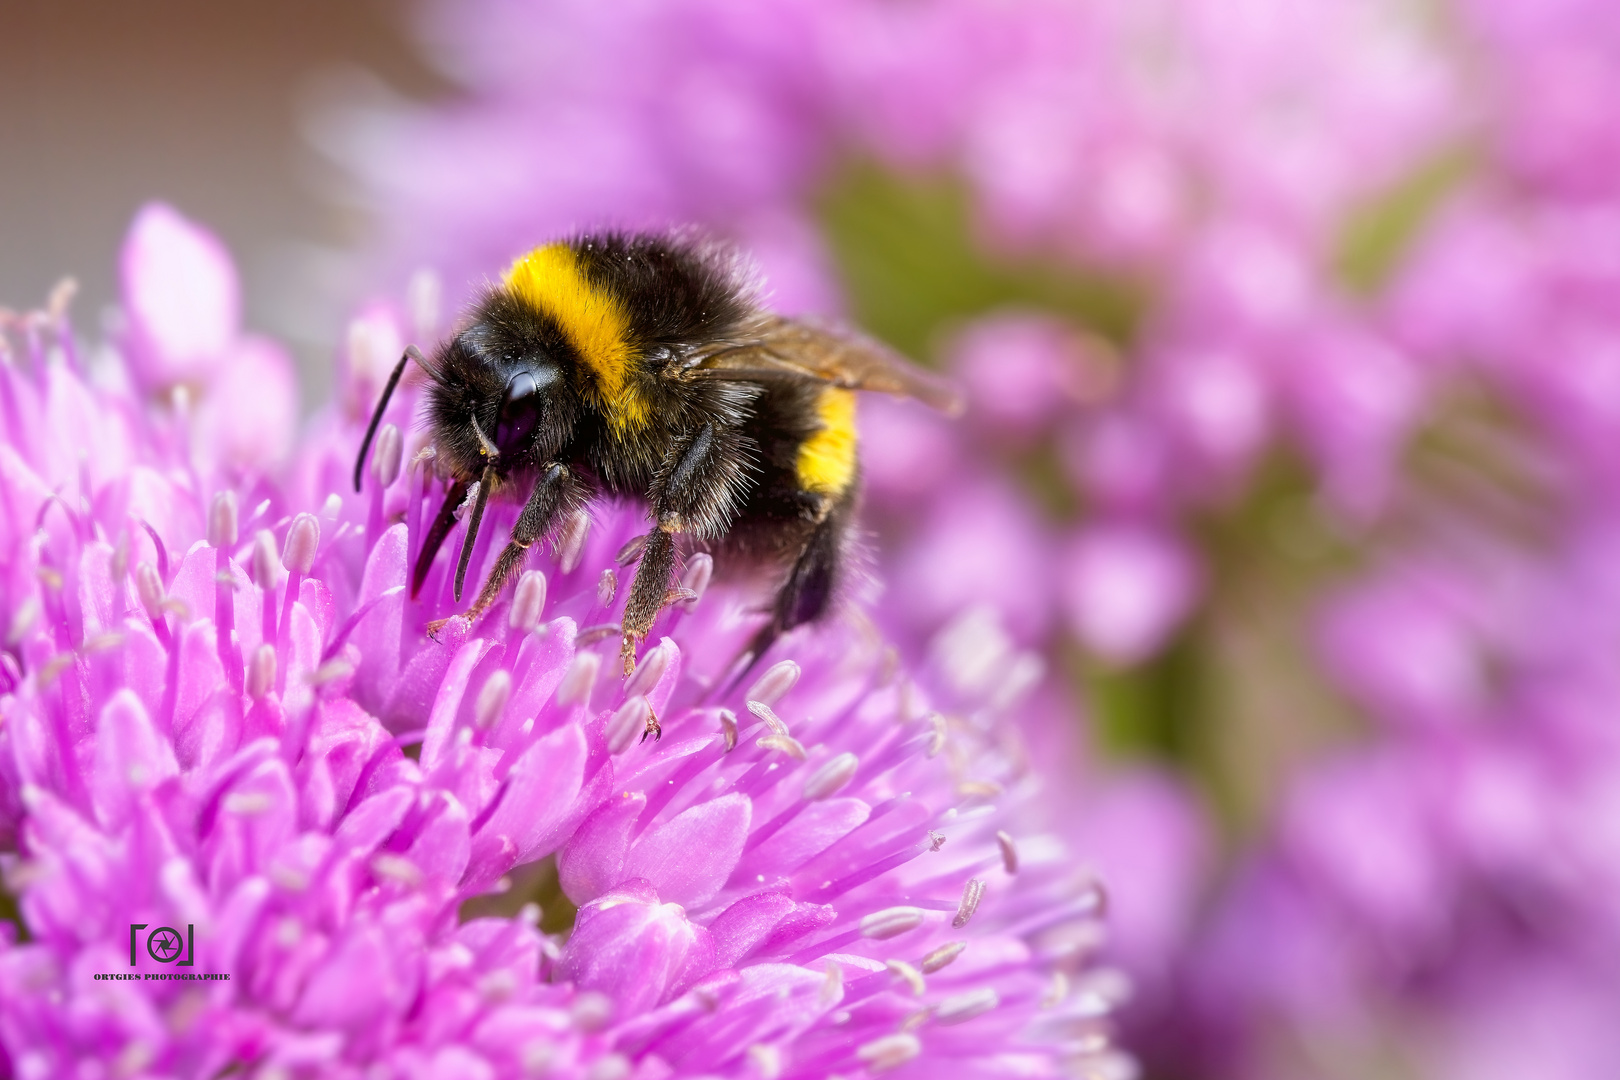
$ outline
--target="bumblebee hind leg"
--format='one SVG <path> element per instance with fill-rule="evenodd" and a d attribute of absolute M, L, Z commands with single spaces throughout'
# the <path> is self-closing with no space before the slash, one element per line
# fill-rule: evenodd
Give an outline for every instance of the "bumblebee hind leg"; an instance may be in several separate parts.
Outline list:
<path fill-rule="evenodd" d="M 748 647 L 749 660 L 731 683 L 736 685 L 758 664 L 781 635 L 805 623 L 816 621 L 829 611 L 842 583 L 847 543 L 854 518 L 854 500 L 847 494 L 837 500 L 807 538 L 772 605 L 772 617 L 754 636 Z"/>

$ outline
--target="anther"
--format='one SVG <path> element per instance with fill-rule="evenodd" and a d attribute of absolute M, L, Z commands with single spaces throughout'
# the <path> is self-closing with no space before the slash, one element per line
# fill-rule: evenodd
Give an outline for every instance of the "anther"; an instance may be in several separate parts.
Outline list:
<path fill-rule="evenodd" d="M 627 566 L 639 559 L 648 539 L 646 533 L 635 537 L 625 543 L 615 555 L 615 563 L 620 566 Z"/>
<path fill-rule="evenodd" d="M 210 546 L 216 548 L 227 548 L 235 545 L 237 539 L 238 521 L 235 494 L 229 490 L 216 493 L 210 505 L 207 526 L 207 540 Z"/>
<path fill-rule="evenodd" d="M 598 582 L 597 593 L 598 603 L 604 606 L 611 605 L 616 594 L 618 582 L 617 573 L 611 567 L 603 570 Z"/>
<path fill-rule="evenodd" d="M 249 665 L 246 688 L 249 695 L 255 701 L 261 700 L 274 688 L 277 671 L 277 659 L 274 646 L 267 643 L 259 646 L 254 652 Z"/>
<path fill-rule="evenodd" d="M 584 544 L 590 529 L 590 519 L 584 512 L 575 512 L 565 525 L 558 541 L 559 570 L 565 574 L 570 573 L 578 564 L 583 552 Z"/>
<path fill-rule="evenodd" d="M 600 664 L 600 656 L 593 651 L 576 655 L 560 684 L 556 693 L 557 705 L 565 706 L 575 704 L 588 705 L 592 687 L 596 680 Z"/>
<path fill-rule="evenodd" d="M 807 753 L 802 744 L 790 736 L 784 735 L 769 735 L 757 740 L 756 745 L 763 749 L 780 751 L 797 760 L 804 761 L 807 757 Z"/>
<path fill-rule="evenodd" d="M 926 984 L 922 973 L 909 963 L 903 960 L 891 959 L 886 962 L 886 966 L 890 973 L 906 983 L 915 997 L 922 997 L 926 991 Z"/>
<path fill-rule="evenodd" d="M 940 1002 L 934 1011 L 935 1022 L 942 1025 L 953 1025 L 976 1017 L 997 1007 L 1000 1003 L 999 995 L 992 987 L 982 987 L 978 989 L 951 996 Z"/>
<path fill-rule="evenodd" d="M 546 598 L 547 581 L 543 572 L 532 570 L 524 573 L 517 584 L 509 616 L 509 626 L 521 633 L 530 633 L 539 624 Z"/>
<path fill-rule="evenodd" d="M 707 553 L 698 553 L 691 558 L 681 579 L 681 588 L 691 594 L 682 601 L 688 609 L 695 607 L 705 593 L 713 574 L 713 558 Z"/>
<path fill-rule="evenodd" d="M 787 726 L 766 702 L 751 699 L 746 702 L 748 710 L 765 723 L 770 729 L 773 735 L 786 736 L 790 733 Z"/>
<path fill-rule="evenodd" d="M 474 717 L 478 729 L 486 730 L 493 726 L 500 718 L 506 707 L 512 692 L 512 677 L 506 669 L 496 669 L 488 678 L 481 688 L 475 704 Z"/>
<path fill-rule="evenodd" d="M 920 1055 L 922 1048 L 920 1040 L 909 1032 L 884 1036 L 861 1045 L 856 1051 L 856 1056 L 874 1072 L 886 1071 L 907 1063 Z"/>
<path fill-rule="evenodd" d="M 844 752 L 824 763 L 804 784 L 803 797 L 806 801 L 818 801 L 828 798 L 849 783 L 858 769 L 859 761 L 856 755 L 850 752 Z"/>
<path fill-rule="evenodd" d="M 276 551 L 274 536 L 269 530 L 259 530 L 255 535 L 250 565 L 254 582 L 258 587 L 267 591 L 275 589 L 280 583 L 283 571 L 280 559 Z"/>
<path fill-rule="evenodd" d="M 628 697 L 647 693 L 656 686 L 668 668 L 672 658 L 671 649 L 662 644 L 648 651 L 641 659 L 637 669 L 626 686 L 625 692 Z"/>
<path fill-rule="evenodd" d="M 1014 840 L 1007 832 L 998 830 L 996 834 L 997 842 L 1000 850 L 1005 871 L 1010 875 L 1017 873 L 1019 864 L 1017 847 Z"/>
<path fill-rule="evenodd" d="M 738 728 L 735 714 L 727 709 L 720 709 L 719 716 L 726 752 L 730 752 L 736 747 L 738 740 Z"/>
<path fill-rule="evenodd" d="M 605 740 L 609 754 L 618 755 L 634 745 L 636 737 L 644 733 L 651 710 L 646 698 L 638 695 L 627 699 L 610 717 L 604 731 Z"/>
<path fill-rule="evenodd" d="M 751 709 L 756 702 L 766 706 L 773 705 L 792 689 L 799 679 L 801 670 L 798 664 L 791 660 L 783 660 L 769 668 L 753 685 L 745 696 Z"/>
<path fill-rule="evenodd" d="M 895 906 L 866 915 L 860 920 L 859 929 L 863 937 L 879 940 L 885 940 L 914 929 L 923 924 L 925 913 L 921 908 L 909 906 Z"/>
<path fill-rule="evenodd" d="M 320 538 L 320 523 L 313 514 L 301 513 L 292 520 L 284 547 L 282 561 L 287 569 L 302 576 L 308 575 L 313 565 Z"/>
<path fill-rule="evenodd" d="M 163 616 L 163 605 L 166 598 L 166 592 L 156 569 L 152 564 L 143 561 L 137 565 L 135 572 L 136 593 L 147 616 L 155 621 L 161 620 Z"/>
<path fill-rule="evenodd" d="M 925 974 L 930 974 L 944 968 L 957 959 L 967 947 L 965 942 L 956 941 L 947 943 L 936 948 L 928 953 L 921 962 L 921 971 Z"/>
<path fill-rule="evenodd" d="M 959 929 L 966 926 L 975 913 L 984 894 L 985 884 L 983 880 L 973 877 L 966 884 L 956 913 L 952 920 L 952 927 Z"/>
<path fill-rule="evenodd" d="M 400 430 L 395 424 L 384 424 L 378 432 L 372 449 L 371 471 L 379 489 L 385 489 L 393 484 L 400 474 L 403 457 L 403 440 Z"/>

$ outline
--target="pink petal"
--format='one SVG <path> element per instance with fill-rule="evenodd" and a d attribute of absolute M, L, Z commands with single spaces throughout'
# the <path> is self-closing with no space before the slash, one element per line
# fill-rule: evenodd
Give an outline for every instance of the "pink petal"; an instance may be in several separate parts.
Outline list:
<path fill-rule="evenodd" d="M 559 875 L 563 892 L 577 905 L 583 905 L 612 888 L 626 877 L 623 869 L 631 828 L 646 806 L 646 796 L 639 792 L 624 792 L 609 800 L 588 817 L 563 849 L 559 857 Z"/>
<path fill-rule="evenodd" d="M 156 729 L 148 713 L 134 693 L 126 689 L 115 694 L 101 712 L 96 739 L 95 782 L 92 795 L 98 818 L 110 828 L 122 824 L 140 793 L 155 787 L 165 779 L 178 773 L 178 764 L 168 740 Z"/>
<path fill-rule="evenodd" d="M 732 793 L 691 808 L 636 840 L 626 857 L 624 871 L 627 877 L 646 878 L 665 900 L 689 907 L 699 906 L 718 892 L 740 858 L 751 818 L 752 804 L 746 795 Z"/>
<path fill-rule="evenodd" d="M 165 385 L 182 381 L 206 379 L 213 364 L 223 357 L 237 333 L 240 316 L 240 290 L 236 271 L 227 249 L 212 233 L 190 221 L 166 204 L 150 203 L 138 213 L 125 240 L 120 261 L 122 293 L 133 336 L 136 369 L 148 385 Z"/>

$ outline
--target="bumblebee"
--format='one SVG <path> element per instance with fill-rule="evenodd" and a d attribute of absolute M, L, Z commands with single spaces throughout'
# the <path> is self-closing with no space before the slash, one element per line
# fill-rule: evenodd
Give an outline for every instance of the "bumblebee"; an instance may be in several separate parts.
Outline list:
<path fill-rule="evenodd" d="M 844 575 L 859 486 L 854 391 L 873 390 L 911 396 L 954 414 L 961 406 L 951 387 L 856 333 L 767 313 L 760 305 L 743 262 L 730 248 L 692 235 L 601 232 L 539 247 L 514 260 L 500 284 L 488 288 L 430 359 L 412 345 L 391 373 L 362 443 L 353 473 L 356 491 L 379 422 L 408 362 L 427 374 L 426 413 L 447 493 L 411 572 L 414 596 L 470 494 L 472 505 L 453 580 L 457 603 L 487 504 L 492 496 L 524 499 L 510 537 L 464 617 L 474 621 L 497 600 L 534 545 L 597 496 L 644 499 L 651 519 L 622 619 L 621 657 L 625 675 L 633 673 L 638 649 L 670 595 L 679 544 L 708 546 L 721 559 L 763 564 L 785 572 L 746 665 L 757 662 L 780 634 L 825 615 Z"/>

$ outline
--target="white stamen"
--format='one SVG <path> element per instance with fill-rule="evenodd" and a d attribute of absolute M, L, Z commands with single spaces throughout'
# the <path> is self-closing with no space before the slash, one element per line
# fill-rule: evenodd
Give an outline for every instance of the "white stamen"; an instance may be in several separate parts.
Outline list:
<path fill-rule="evenodd" d="M 236 791 L 226 795 L 221 804 L 223 810 L 232 814 L 242 816 L 254 816 L 270 811 L 275 805 L 275 800 L 267 793 L 255 791 Z"/>
<path fill-rule="evenodd" d="M 1018 873 L 1018 851 L 1014 840 L 1007 832 L 998 830 L 996 834 L 997 842 L 999 846 L 1005 871 L 1010 875 Z"/>
<path fill-rule="evenodd" d="M 1067 975 L 1061 971 L 1055 971 L 1049 983 L 1048 988 L 1040 1000 L 1040 1006 L 1044 1009 L 1051 1009 L 1061 1004 L 1069 996 L 1070 984 Z"/>
<path fill-rule="evenodd" d="M 769 750 L 776 750 L 787 754 L 797 760 L 801 761 L 807 759 L 807 753 L 804 747 L 795 739 L 790 736 L 782 735 L 771 735 L 760 738 L 756 743 L 758 747 Z"/>
<path fill-rule="evenodd" d="M 625 543 L 615 555 L 615 563 L 620 566 L 626 566 L 639 559 L 645 547 L 648 537 L 645 533 L 634 537 Z"/>
<path fill-rule="evenodd" d="M 922 973 L 909 963 L 903 960 L 891 959 L 886 962 L 887 969 L 894 975 L 906 983 L 915 997 L 922 997 L 926 991 L 926 984 Z"/>
<path fill-rule="evenodd" d="M 234 493 L 228 490 L 216 493 L 211 503 L 208 516 L 207 539 L 210 546 L 216 548 L 232 547 L 237 542 L 238 524 L 237 506 Z"/>
<path fill-rule="evenodd" d="M 135 582 L 137 595 L 144 610 L 151 619 L 156 620 L 162 618 L 162 607 L 166 596 L 164 587 L 155 567 L 151 564 L 143 561 L 135 568 Z"/>
<path fill-rule="evenodd" d="M 751 708 L 755 702 L 768 706 L 773 705 L 791 689 L 800 678 L 801 670 L 798 664 L 791 660 L 783 660 L 772 666 L 753 684 L 746 696 Z"/>
<path fill-rule="evenodd" d="M 996 1008 L 1000 1003 L 999 995 L 993 988 L 982 987 L 975 990 L 969 991 L 946 998 L 934 1009 L 935 1022 L 942 1025 L 951 1025 L 963 1022 Z"/>
<path fill-rule="evenodd" d="M 827 798 L 843 788 L 854 777 L 859 765 L 859 759 L 852 752 L 844 752 L 827 761 L 805 781 L 802 796 L 807 801 L 817 801 Z"/>
<path fill-rule="evenodd" d="M 590 518 L 582 511 L 571 516 L 558 540 L 558 558 L 560 571 L 565 574 L 572 572 L 579 563 L 591 524 Z"/>
<path fill-rule="evenodd" d="M 599 579 L 597 590 L 597 599 L 599 604 L 606 606 L 612 603 L 617 591 L 618 579 L 616 573 L 612 567 L 604 569 Z"/>
<path fill-rule="evenodd" d="M 970 921 L 981 901 L 985 890 L 984 880 L 972 878 L 965 885 L 958 909 L 952 921 L 953 928 L 962 928 Z"/>
<path fill-rule="evenodd" d="M 838 963 L 828 960 L 825 967 L 825 977 L 819 993 L 820 1004 L 824 1007 L 834 1004 L 842 999 L 844 991 L 844 984 L 842 968 Z"/>
<path fill-rule="evenodd" d="M 994 798 L 1002 794 L 1005 789 L 998 783 L 993 781 L 965 780 L 958 784 L 956 789 L 959 796 L 963 798 Z"/>
<path fill-rule="evenodd" d="M 539 623 L 546 599 L 547 581 L 543 572 L 532 570 L 524 573 L 517 584 L 509 617 L 509 625 L 521 633 L 531 633 Z"/>
<path fill-rule="evenodd" d="M 627 699 L 609 718 L 603 734 L 610 754 L 617 755 L 635 745 L 636 739 L 645 733 L 647 720 L 651 713 L 647 698 L 638 695 Z"/>
<path fill-rule="evenodd" d="M 576 655 L 558 688 L 555 701 L 561 706 L 577 704 L 583 706 L 588 706 L 592 687 L 596 680 L 600 664 L 600 656 L 589 652 Z"/>
<path fill-rule="evenodd" d="M 775 1045 L 763 1044 L 754 1044 L 749 1047 L 747 1052 L 750 1062 L 762 1080 L 778 1080 L 782 1072 L 782 1059 L 780 1050 Z"/>
<path fill-rule="evenodd" d="M 738 728 L 735 714 L 727 709 L 720 709 L 719 717 L 726 749 L 728 753 L 736 747 L 738 740 Z"/>
<path fill-rule="evenodd" d="M 478 728 L 486 730 L 494 725 L 500 718 L 506 707 L 512 692 L 512 677 L 506 669 L 498 669 L 490 675 L 481 688 L 475 704 L 474 719 Z"/>
<path fill-rule="evenodd" d="M 379 488 L 385 489 L 392 485 L 400 474 L 403 457 L 403 439 L 399 428 L 391 423 L 383 425 L 378 431 L 374 441 L 370 466 L 372 475 Z"/>
<path fill-rule="evenodd" d="M 247 692 L 254 701 L 262 700 L 275 685 L 277 666 L 277 658 L 274 646 L 264 642 L 255 650 L 251 659 L 247 676 Z"/>
<path fill-rule="evenodd" d="M 7 631 L 6 640 L 7 645 L 17 645 L 31 630 L 41 615 L 42 606 L 38 597 L 31 594 L 25 598 L 14 614 Z"/>
<path fill-rule="evenodd" d="M 642 658 L 635 672 L 626 686 L 625 691 L 627 696 L 647 693 L 654 688 L 667 670 L 672 659 L 672 651 L 661 642 L 658 646 L 648 651 Z"/>
<path fill-rule="evenodd" d="M 914 929 L 923 923 L 926 913 L 920 908 L 908 906 L 895 906 L 866 915 L 860 920 L 859 928 L 864 937 L 880 940 L 891 938 Z"/>
<path fill-rule="evenodd" d="M 593 1032 L 603 1029 L 610 1021 L 614 1011 L 613 1001 L 605 995 L 596 991 L 585 991 L 575 998 L 571 1011 L 575 1026 L 585 1032 Z"/>
<path fill-rule="evenodd" d="M 282 579 L 283 568 L 275 547 L 274 535 L 268 530 L 261 529 L 256 533 L 251 558 L 251 566 L 254 584 L 267 591 L 278 587 Z"/>
<path fill-rule="evenodd" d="M 945 745 L 947 737 L 947 726 L 944 716 L 936 712 L 928 716 L 932 729 L 926 756 L 931 759 L 941 751 Z"/>
<path fill-rule="evenodd" d="M 692 595 L 683 601 L 685 608 L 689 610 L 697 605 L 706 591 L 713 574 L 713 558 L 707 553 L 698 553 L 691 558 L 681 579 L 681 587 Z"/>
<path fill-rule="evenodd" d="M 767 703 L 751 699 L 746 702 L 748 710 L 767 724 L 773 735 L 785 736 L 790 734 L 788 727 L 770 707 Z"/>
<path fill-rule="evenodd" d="M 861 1045 L 856 1052 L 856 1056 L 875 1072 L 885 1071 L 899 1066 L 919 1056 L 922 1050 L 920 1039 L 909 1033 L 899 1033 L 881 1037 Z"/>
<path fill-rule="evenodd" d="M 301 513 L 295 517 L 290 525 L 283 551 L 282 562 L 289 571 L 306 576 L 312 568 L 320 538 L 320 523 L 313 514 Z"/>
<path fill-rule="evenodd" d="M 947 966 L 955 960 L 967 947 L 965 942 L 956 941 L 947 943 L 936 948 L 927 954 L 921 962 L 921 969 L 924 974 L 930 974 Z"/>
<path fill-rule="evenodd" d="M 385 853 L 376 856 L 371 860 L 370 868 L 375 876 L 391 879 L 413 889 L 421 883 L 423 876 L 420 869 L 410 859 L 397 855 Z"/>

